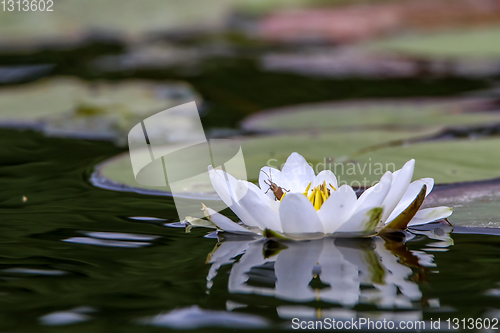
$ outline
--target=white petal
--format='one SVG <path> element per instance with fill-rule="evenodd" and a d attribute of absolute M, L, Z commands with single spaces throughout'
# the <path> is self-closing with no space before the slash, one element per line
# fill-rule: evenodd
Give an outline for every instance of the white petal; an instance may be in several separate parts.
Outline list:
<path fill-rule="evenodd" d="M 205 214 L 210 221 L 216 225 L 221 229 L 227 232 L 233 232 L 254 233 L 249 230 L 234 222 L 228 218 L 218 213 L 212 209 L 208 207 L 204 207 Z"/>
<path fill-rule="evenodd" d="M 276 199 L 275 195 L 270 188 L 271 181 L 278 186 L 283 188 L 283 191 L 288 190 L 289 184 L 290 183 L 287 177 L 283 175 L 281 171 L 277 169 L 265 166 L 261 168 L 259 175 L 259 185 L 261 190 L 266 194 L 269 199 L 274 200 Z"/>
<path fill-rule="evenodd" d="M 392 185 L 392 173 L 388 170 L 381 178 L 380 182 L 366 190 L 360 197 L 357 201 L 355 213 L 364 210 L 368 208 L 372 208 L 381 206 L 386 197 L 390 190 Z"/>
<path fill-rule="evenodd" d="M 329 170 L 323 170 L 316 176 L 309 191 L 310 192 L 312 192 L 312 189 L 318 186 L 323 184 L 325 181 L 327 186 L 330 190 L 332 193 L 336 188 L 337 190 L 337 179 L 333 172 Z M 331 188 L 332 185 L 334 189 Z"/>
<path fill-rule="evenodd" d="M 332 233 L 351 216 L 354 211 L 357 200 L 356 192 L 348 185 L 343 185 L 335 191 L 331 191 L 330 197 L 325 201 L 320 209 L 317 213 L 324 226 L 324 233 Z"/>
<path fill-rule="evenodd" d="M 434 186 L 434 182 L 435 183 L 433 178 L 421 178 L 420 180 L 424 181 L 427 187 L 426 191 L 426 195 L 425 196 L 429 195 L 429 194 L 432 190 Z"/>
<path fill-rule="evenodd" d="M 288 158 L 284 166 L 283 167 L 282 172 L 290 181 L 289 187 L 290 186 L 289 190 L 293 192 L 304 192 L 308 185 L 314 181 L 315 175 L 314 170 L 300 154 L 293 152 Z"/>
<path fill-rule="evenodd" d="M 276 212 L 279 213 L 279 211 L 280 201 L 270 200 L 268 203 L 271 208 Z"/>
<path fill-rule="evenodd" d="M 211 182 L 215 190 L 219 196 L 224 202 L 240 219 L 244 224 L 253 227 L 260 227 L 259 223 L 254 219 L 250 213 L 239 205 L 237 197 L 234 191 L 238 186 L 238 181 L 233 177 L 229 174 L 221 170 L 215 170 L 210 166 L 208 167 Z"/>
<path fill-rule="evenodd" d="M 424 178 L 415 181 L 410 184 L 406 190 L 403 196 L 395 208 L 392 212 L 387 219 L 386 224 L 393 220 L 395 218 L 409 206 L 418 195 L 424 184 L 427 186 L 426 193 L 426 197 L 432 189 L 435 181 L 431 178 Z"/>
<path fill-rule="evenodd" d="M 374 215 L 372 210 L 378 207 L 370 207 L 362 211 L 355 213 L 334 232 L 361 233 L 368 234 L 374 231 L 377 224 L 380 219 L 380 216 L 374 220 Z"/>
<path fill-rule="evenodd" d="M 224 203 L 229 207 L 236 201 L 232 196 L 232 192 L 230 191 L 230 187 L 227 183 L 231 177 L 226 172 L 219 170 L 215 170 L 212 166 L 208 166 L 208 170 L 211 182 L 216 192 Z M 227 174 L 227 179 L 226 177 Z"/>
<path fill-rule="evenodd" d="M 382 217 L 382 221 L 386 221 L 389 216 L 396 207 L 400 201 L 409 185 L 414 171 L 415 160 L 412 159 L 405 164 L 401 170 L 394 172 L 392 179 L 392 184 L 390 189 L 382 205 L 384 209 Z"/>
<path fill-rule="evenodd" d="M 282 224 L 283 232 L 286 234 L 319 233 L 324 231 L 323 225 L 318 215 L 311 202 L 301 193 L 287 193 L 281 202 L 279 211 L 280 219 Z"/>
<path fill-rule="evenodd" d="M 238 186 L 236 190 L 236 194 L 238 199 L 238 204 L 244 209 L 252 215 L 252 217 L 257 223 L 262 230 L 266 228 L 283 233 L 278 212 L 273 209 L 270 204 L 271 202 L 268 198 L 255 184 L 244 181 L 238 181 Z"/>
<path fill-rule="evenodd" d="M 419 210 L 414 217 L 407 226 L 413 226 L 420 225 L 432 222 L 441 219 L 446 218 L 452 214 L 454 208 L 450 207 L 440 206 L 442 207 L 438 207 L 423 209 Z"/>

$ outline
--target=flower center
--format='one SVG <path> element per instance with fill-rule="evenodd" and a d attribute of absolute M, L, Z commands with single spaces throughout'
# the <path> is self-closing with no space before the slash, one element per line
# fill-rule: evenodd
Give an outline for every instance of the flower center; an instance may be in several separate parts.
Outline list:
<path fill-rule="evenodd" d="M 310 200 L 316 210 L 319 210 L 324 202 L 329 198 L 330 194 L 330 188 L 327 187 L 326 181 L 324 181 L 323 184 L 318 186 L 313 189 L 311 194 L 309 196 L 308 193 L 312 183 L 310 183 L 303 194 Z M 284 192 L 279 200 L 280 201 L 282 201 L 286 194 L 286 192 Z M 336 191 L 336 189 L 333 185 L 329 184 L 328 185 L 335 191 Z"/>
<path fill-rule="evenodd" d="M 303 194 L 310 200 L 316 210 L 319 210 L 324 202 L 329 198 L 330 194 L 330 190 L 327 186 L 326 181 L 324 181 L 323 184 L 318 186 L 313 189 L 311 194 L 307 195 L 309 191 L 311 184 L 311 182 L 309 185 L 306 190 Z M 329 185 L 334 191 L 337 189 L 330 184 Z"/>

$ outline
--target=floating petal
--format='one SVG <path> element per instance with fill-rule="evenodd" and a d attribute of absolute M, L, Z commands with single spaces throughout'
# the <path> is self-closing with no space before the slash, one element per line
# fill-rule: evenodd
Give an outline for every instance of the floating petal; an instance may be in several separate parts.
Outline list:
<path fill-rule="evenodd" d="M 408 225 L 409 226 L 415 226 L 424 224 L 428 223 L 449 217 L 453 211 L 453 207 L 440 206 L 442 207 L 436 207 L 423 209 L 418 211 Z"/>

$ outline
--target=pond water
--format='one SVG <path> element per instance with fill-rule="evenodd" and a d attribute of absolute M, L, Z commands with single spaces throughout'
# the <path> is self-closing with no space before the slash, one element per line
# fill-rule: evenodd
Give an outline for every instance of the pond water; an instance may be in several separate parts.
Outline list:
<path fill-rule="evenodd" d="M 498 168 L 486 153 L 496 141 L 477 152 L 474 146 L 467 151 L 487 160 L 464 164 L 463 146 L 452 147 L 451 158 L 434 164 L 455 138 L 499 136 L 497 122 L 471 131 L 471 126 L 442 132 L 428 132 L 430 125 L 449 125 L 450 115 L 423 109 L 421 98 L 445 97 L 457 102 L 478 96 L 488 98 L 487 120 L 498 115 L 498 61 L 476 62 L 465 59 L 435 59 L 409 55 L 374 56 L 363 48 L 354 54 L 338 52 L 337 46 L 312 40 L 303 44 L 275 44 L 233 33 L 206 31 L 164 35 L 160 32 L 130 42 L 112 34 L 91 34 L 69 44 L 63 40 L 45 45 L 42 40 L 27 51 L 4 44 L 0 52 L 0 93 L 14 98 L 0 105 L 0 332 L 161 332 L 178 329 L 212 332 L 237 329 L 292 330 L 295 317 L 305 321 L 329 318 L 345 323 L 351 319 L 392 320 L 397 324 L 424 322 L 419 331 L 432 330 L 431 325 L 440 319 L 442 329 L 450 328 L 446 320 L 458 319 L 458 330 L 469 327 L 461 319 L 489 318 L 491 330 L 500 314 L 500 232 L 494 228 L 468 228 L 464 225 L 499 226 L 498 194 L 488 202 L 482 191 L 488 184 L 498 189 Z M 91 95 L 103 79 L 106 85 L 141 80 L 153 85 L 179 83 L 200 100 L 200 114 L 207 136 L 221 137 L 241 134 L 253 138 L 261 138 L 257 127 L 240 126 L 243 119 L 263 110 L 321 102 L 353 101 L 356 105 L 381 99 L 405 99 L 407 114 L 417 115 L 423 140 L 444 140 L 443 146 L 429 155 L 417 172 L 441 171 L 442 182 L 462 176 L 459 181 L 483 180 L 468 187 L 437 186 L 430 198 L 437 205 L 454 205 L 472 191 L 484 202 L 460 202 L 462 210 L 448 219 L 455 227 L 444 224 L 430 225 L 395 239 L 329 239 L 288 243 L 210 233 L 211 229 L 193 228 L 190 232 L 171 224 L 179 221 L 173 198 L 163 195 L 150 195 L 95 187 L 90 181 L 97 165 L 128 150 L 110 142 L 49 137 L 34 130 L 10 128 L 6 114 L 16 121 L 30 119 L 30 127 L 51 133 L 33 113 L 51 111 L 53 101 L 63 111 L 72 107 L 91 113 L 96 110 L 73 104 L 71 91 Z M 399 115 L 399 105 L 369 132 L 375 118 L 366 118 L 362 128 L 359 113 L 344 112 L 344 121 L 325 121 L 357 126 L 331 130 L 315 154 L 322 158 L 341 151 L 350 134 L 356 151 L 372 144 L 402 141 L 408 133 L 397 133 L 414 125 L 413 119 Z M 252 147 L 258 161 L 286 153 L 282 141 L 306 151 L 320 141 L 316 132 L 307 130 L 307 140 L 282 136 Z M 457 42 L 458 50 L 490 52 L 491 40 L 472 33 L 467 43 Z M 373 45 L 384 50 L 384 46 L 408 49 L 408 45 L 396 40 Z M 189 23 L 174 10 L 155 11 L 164 25 L 167 13 Z M 285 125 L 280 118 L 273 123 L 266 119 L 267 131 Z M 106 22 L 116 16 L 129 27 L 135 27 L 119 15 L 104 15 Z M 21 89 L 39 83 L 28 95 Z M 469 47 L 477 39 L 486 47 Z M 18 115 L 15 108 L 22 103 L 25 110 Z M 70 118 L 63 116 L 54 120 L 62 124 Z M 497 27 L 486 37 L 499 35 Z M 398 163 L 416 157 L 404 155 Z M 454 125 L 471 125 L 462 119 Z M 109 129 L 116 123 L 98 124 Z M 58 35 L 66 31 L 55 24 Z M 392 160 L 398 151 L 385 154 Z M 159 102 L 147 95 L 145 102 Z M 222 214 L 236 218 L 228 209 Z M 272 147 L 261 154 L 263 145 Z M 393 122 L 398 117 L 401 129 Z M 192 207 L 200 202 L 191 200 Z"/>
<path fill-rule="evenodd" d="M 89 181 L 94 165 L 124 150 L 105 142 L 48 138 L 34 131 L 0 130 L 1 241 L 0 251 L 0 331 L 108 332 L 112 331 L 145 332 L 163 331 L 167 328 L 201 329 L 220 332 L 219 326 L 250 328 L 290 329 L 294 316 L 306 320 L 322 317 L 340 320 L 355 318 L 388 319 L 396 322 L 422 320 L 427 324 L 440 318 L 443 329 L 448 318 L 500 318 L 500 238 L 490 229 L 435 226 L 429 231 L 418 231 L 406 241 L 329 239 L 288 244 L 230 237 L 220 239 L 208 234 L 209 229 L 196 228 L 187 234 L 184 229 L 164 226 L 178 219 L 172 198 L 106 190 L 92 186 Z"/>

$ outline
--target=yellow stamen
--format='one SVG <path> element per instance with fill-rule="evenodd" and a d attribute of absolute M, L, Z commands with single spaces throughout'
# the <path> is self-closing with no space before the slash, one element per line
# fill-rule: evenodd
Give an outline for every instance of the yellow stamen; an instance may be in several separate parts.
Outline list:
<path fill-rule="evenodd" d="M 323 192 L 322 192 L 324 195 L 324 200 L 326 200 L 328 198 L 329 194 L 328 187 L 327 189 L 326 181 L 324 181 L 322 187 Z"/>
<path fill-rule="evenodd" d="M 312 184 L 311 182 L 310 182 L 305 191 L 303 194 L 307 197 L 308 192 Z"/>
<path fill-rule="evenodd" d="M 321 197 L 322 202 L 326 201 L 327 196 L 326 198 L 324 191 L 320 191 Z"/>
<path fill-rule="evenodd" d="M 316 210 L 319 210 L 324 202 L 329 198 L 330 194 L 330 192 L 325 181 L 324 181 L 322 185 L 315 187 L 310 195 L 307 195 L 309 191 L 311 185 L 310 183 L 308 187 L 304 194 L 309 200 L 313 205 Z"/>
<path fill-rule="evenodd" d="M 316 188 L 315 191 L 315 199 L 314 206 L 316 210 L 318 210 L 320 209 L 323 202 L 321 195 L 321 191 L 320 188 Z"/>

